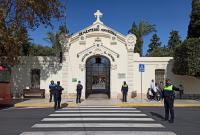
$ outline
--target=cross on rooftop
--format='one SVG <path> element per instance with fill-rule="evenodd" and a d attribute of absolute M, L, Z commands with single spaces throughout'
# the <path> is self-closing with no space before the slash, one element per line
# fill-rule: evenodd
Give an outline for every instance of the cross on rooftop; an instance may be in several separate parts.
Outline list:
<path fill-rule="evenodd" d="M 100 19 L 103 15 L 100 11 L 101 10 L 97 10 L 95 14 L 94 12 L 94 16 L 96 17 L 96 21 L 94 23 L 98 22 L 102 23 Z"/>

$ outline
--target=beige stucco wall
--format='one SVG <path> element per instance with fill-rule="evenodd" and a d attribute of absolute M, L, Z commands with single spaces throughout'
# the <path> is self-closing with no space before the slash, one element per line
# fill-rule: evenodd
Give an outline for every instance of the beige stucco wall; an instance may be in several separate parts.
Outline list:
<path fill-rule="evenodd" d="M 139 64 L 145 64 L 145 72 L 142 73 L 143 78 L 142 83 L 142 88 L 143 86 L 142 92 L 145 94 L 150 84 L 151 79 L 155 79 L 155 69 L 166 69 L 165 78 L 170 78 L 175 86 L 179 86 L 179 83 L 183 85 L 185 90 L 184 94 L 200 94 L 200 88 L 199 90 L 200 83 L 200 79 L 194 77 L 174 75 L 172 72 L 173 60 L 171 57 L 141 57 L 140 58 L 138 54 L 134 54 L 134 64 L 133 73 L 134 71 L 133 83 L 134 89 L 129 91 L 131 94 L 131 91 L 137 91 L 138 96 L 140 96 L 141 90 L 141 74 L 138 70 Z M 31 69 L 40 69 L 41 73 L 40 88 L 45 89 L 48 95 L 48 87 L 50 80 L 61 81 L 61 85 L 65 86 L 63 78 L 63 64 L 60 64 L 57 57 L 22 57 L 22 63 L 12 69 L 12 93 L 19 93 L 25 88 L 31 86 Z M 69 66 L 68 82 L 67 86 L 64 91 L 64 93 L 75 93 L 76 82 L 72 82 L 72 78 L 76 78 L 82 81 L 84 87 L 83 94 L 84 98 L 85 84 L 85 70 L 84 66 L 82 71 L 79 65 L 81 60 L 75 56 L 72 51 L 70 59 L 74 59 L 69 62 L 70 68 Z M 124 79 L 118 79 L 118 73 L 127 73 L 127 63 L 126 59 L 127 55 L 122 55 L 115 63 L 118 67 L 111 69 L 111 98 L 116 98 L 120 91 L 121 85 Z M 75 50 L 77 44 L 74 44 L 71 50 Z M 119 44 L 120 51 L 124 48 Z M 81 50 L 80 47 L 77 52 Z M 82 64 L 84 65 L 85 60 Z M 85 48 L 85 46 L 82 47 Z"/>
<path fill-rule="evenodd" d="M 50 93 L 49 92 L 48 86 L 51 80 L 57 81 L 61 81 L 61 85 L 62 83 L 61 76 L 62 76 L 61 72 L 62 66 L 59 62 L 59 59 L 56 57 L 21 57 L 20 59 L 20 63 L 16 66 L 12 68 L 12 83 L 11 81 L 12 88 L 12 92 L 15 96 L 15 93 L 17 93 L 17 96 L 21 93 L 23 92 L 21 91 L 27 87 L 31 87 L 31 70 L 34 69 L 40 69 L 40 88 L 46 90 L 46 94 Z"/>
<path fill-rule="evenodd" d="M 180 84 L 182 84 L 184 88 L 185 91 L 183 92 L 186 94 L 200 94 L 200 87 L 199 89 L 200 83 L 200 79 L 194 77 L 186 76 L 175 75 L 172 71 L 173 65 L 173 58 L 171 57 L 139 57 L 138 53 L 137 55 L 136 53 L 134 56 L 134 79 L 135 85 L 134 90 L 138 92 L 136 93 L 141 93 L 141 74 L 139 71 L 139 64 L 144 64 L 145 66 L 145 72 L 142 73 L 142 92 L 145 93 L 146 93 L 148 88 L 150 87 L 150 83 L 153 78 L 155 81 L 155 70 L 158 69 L 164 69 L 165 71 L 165 78 L 169 78 L 176 87 L 179 87 Z"/>
<path fill-rule="evenodd" d="M 127 51 L 126 47 L 124 43 L 120 42 L 117 37 L 107 33 L 97 32 L 94 32 L 84 35 L 85 40 L 81 40 L 79 36 L 75 34 L 74 38 L 79 37 L 77 40 L 71 42 L 69 51 L 64 53 L 68 53 L 67 57 L 65 58 L 66 60 L 70 66 L 68 69 L 68 74 L 67 79 L 68 79 L 66 88 L 69 93 L 74 93 L 76 89 L 76 86 L 77 82 L 72 82 L 72 78 L 76 78 L 82 82 L 83 86 L 83 91 L 82 96 L 84 97 L 85 96 L 86 74 L 86 60 L 90 57 L 96 55 L 101 55 L 106 57 L 110 60 L 111 64 L 110 75 L 111 97 L 116 97 L 118 93 L 119 92 L 120 92 L 122 82 L 127 80 L 127 78 L 121 79 L 117 78 L 119 73 L 124 73 L 127 77 L 127 66 L 128 60 L 127 55 Z M 86 56 L 82 62 L 82 60 L 84 56 L 88 53 L 87 49 L 92 47 L 95 48 L 90 50 L 91 54 Z M 105 51 L 109 53 L 111 53 L 114 58 L 114 62 L 112 59 L 109 55 L 104 53 Z M 115 37 L 115 41 L 112 40 L 113 37 Z M 80 53 L 81 53 L 79 57 L 76 55 Z M 113 45 L 112 42 L 116 42 Z M 97 45 L 101 45 L 98 48 Z M 95 25 L 91 27 L 96 27 Z M 119 56 L 116 55 L 118 54 Z"/>

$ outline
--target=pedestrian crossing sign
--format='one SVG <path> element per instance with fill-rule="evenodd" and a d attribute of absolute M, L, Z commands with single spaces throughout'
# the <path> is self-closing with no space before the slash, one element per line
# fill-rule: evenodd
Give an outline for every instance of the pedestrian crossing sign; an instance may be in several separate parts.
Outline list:
<path fill-rule="evenodd" d="M 145 70 L 145 65 L 143 64 L 139 64 L 139 72 L 144 72 Z"/>

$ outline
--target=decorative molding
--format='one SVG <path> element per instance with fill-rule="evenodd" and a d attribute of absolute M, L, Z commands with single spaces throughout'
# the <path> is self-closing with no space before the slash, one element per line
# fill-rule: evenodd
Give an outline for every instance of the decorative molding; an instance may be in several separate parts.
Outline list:
<path fill-rule="evenodd" d="M 120 55 L 117 53 L 104 46 L 101 44 L 96 44 L 82 51 L 77 54 L 77 58 L 82 57 L 81 59 L 82 63 L 85 59 L 87 57 L 90 55 L 107 55 L 114 63 L 115 59 L 115 58 L 119 58 Z"/>
<path fill-rule="evenodd" d="M 117 65 L 116 64 L 112 64 L 111 67 L 112 70 L 116 70 L 117 69 Z"/>
<path fill-rule="evenodd" d="M 67 51 L 68 52 L 71 44 L 69 44 L 70 42 L 70 36 L 69 35 L 61 34 L 59 37 L 59 42 L 61 45 L 63 52 Z"/>
<path fill-rule="evenodd" d="M 80 68 L 82 72 L 83 71 L 85 70 L 85 64 L 79 64 L 79 70 Z"/>
<path fill-rule="evenodd" d="M 126 38 L 126 43 L 128 51 L 134 51 L 134 49 L 136 42 L 136 36 L 132 34 L 128 34 Z"/>

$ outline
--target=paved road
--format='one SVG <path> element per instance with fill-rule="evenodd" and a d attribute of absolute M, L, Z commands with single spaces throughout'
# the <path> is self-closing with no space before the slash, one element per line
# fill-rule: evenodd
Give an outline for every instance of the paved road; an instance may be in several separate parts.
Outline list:
<path fill-rule="evenodd" d="M 165 126 L 161 124 L 135 108 L 131 108 L 109 107 L 90 107 L 70 108 L 65 108 L 52 113 L 47 117 L 43 118 L 41 121 L 34 124 L 30 130 L 22 133 L 21 135 L 42 135 L 46 134 L 51 135 L 64 135 L 68 134 L 83 135 L 87 134 L 92 135 L 109 135 L 113 134 L 126 135 L 130 134 L 135 135 L 175 135 L 175 133 L 166 130 Z"/>
<path fill-rule="evenodd" d="M 9 108 L 1 108 L 0 113 L 0 135 L 18 135 L 24 131 L 29 130 L 31 126 L 39 121 L 44 117 L 49 116 L 47 115 L 53 112 L 53 110 L 51 109 L 41 109 L 23 108 L 16 108 L 13 107 Z"/>
<path fill-rule="evenodd" d="M 160 121 L 167 129 L 172 131 L 179 135 L 200 135 L 200 108 L 175 108 L 175 123 L 171 124 L 165 121 L 163 121 L 164 115 L 164 109 L 161 107 L 142 107 L 138 108 L 140 110 L 144 113 L 151 117 L 157 121 Z"/>
<path fill-rule="evenodd" d="M 162 121 L 163 113 L 163 109 L 158 107 L 127 108 L 105 107 L 83 107 L 81 108 L 66 108 L 56 111 L 56 112 L 51 109 L 40 109 L 24 108 L 20 109 L 12 108 L 0 110 L 0 126 L 1 124 L 0 133 L 2 135 L 62 135 L 66 134 L 81 135 L 105 135 L 110 134 L 125 135 L 129 134 L 136 135 L 189 135 L 200 135 L 200 118 L 199 116 L 200 112 L 200 108 L 176 108 L 176 120 L 174 124 L 170 124 L 166 121 Z"/>

